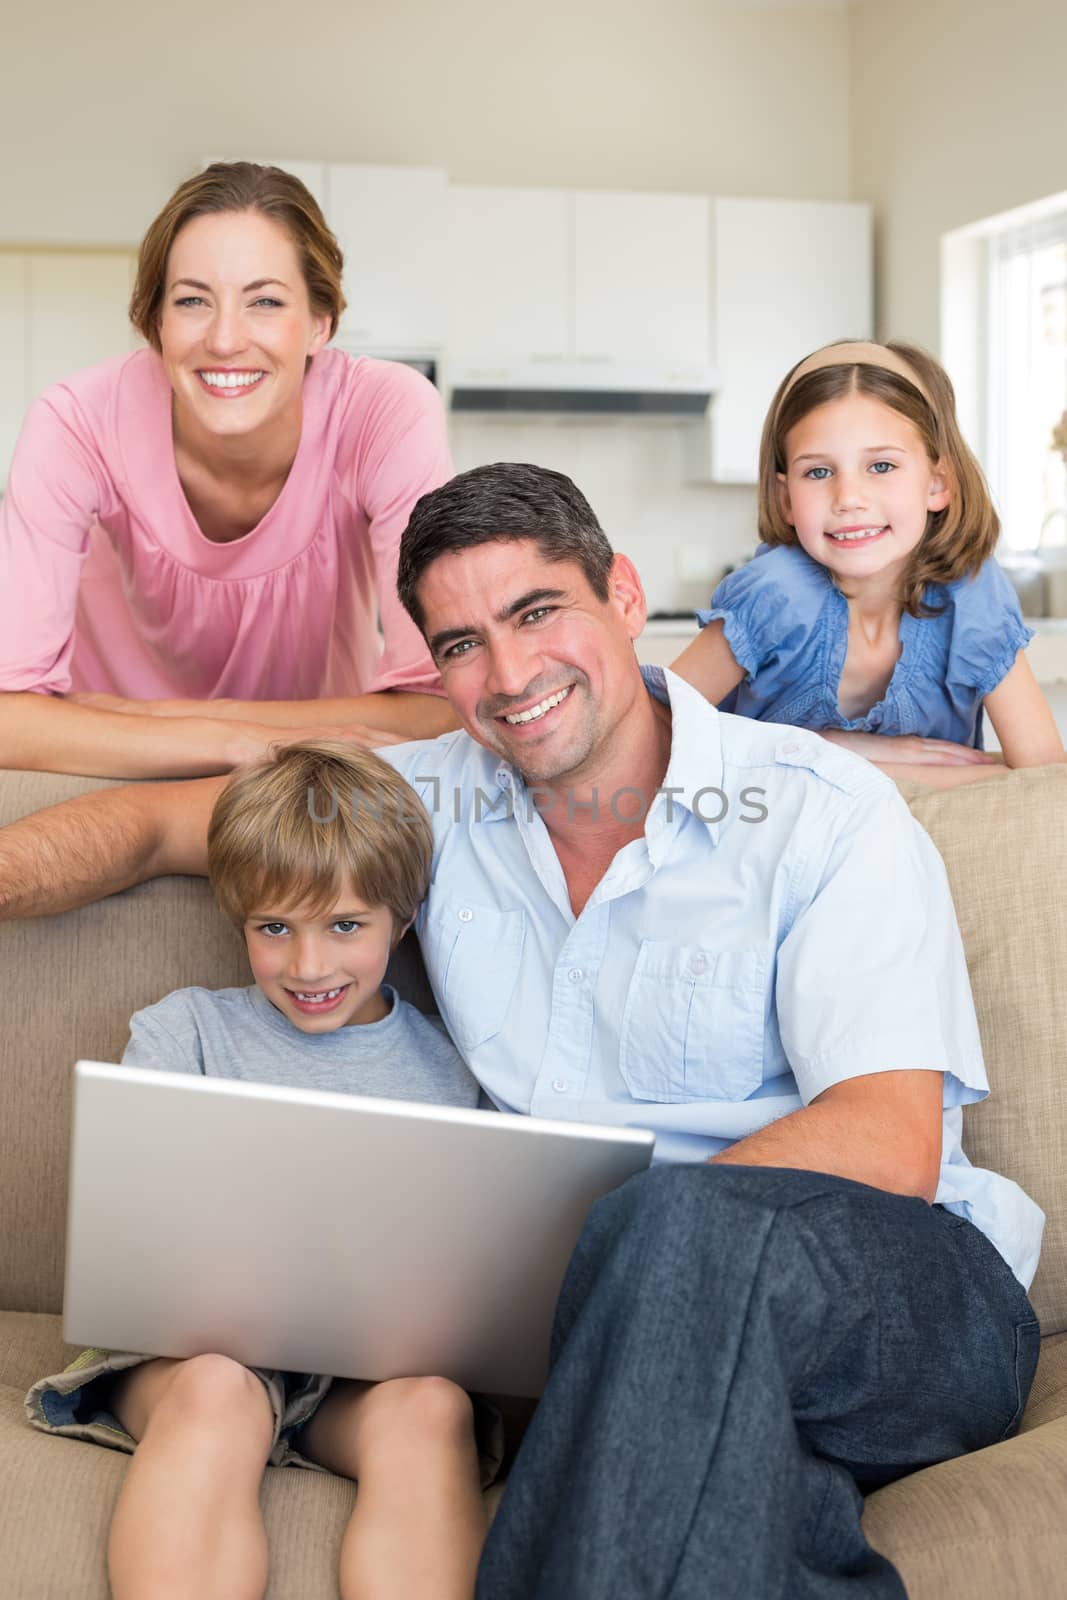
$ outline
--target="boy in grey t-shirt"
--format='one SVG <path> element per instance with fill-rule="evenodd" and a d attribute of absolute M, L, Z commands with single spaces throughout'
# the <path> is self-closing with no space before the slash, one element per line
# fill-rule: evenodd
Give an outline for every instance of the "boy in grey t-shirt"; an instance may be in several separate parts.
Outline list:
<path fill-rule="evenodd" d="M 222 1355 L 205 1355 L 182 1361 L 89 1351 L 63 1374 L 39 1381 L 26 1397 L 30 1418 L 38 1427 L 135 1451 L 113 1515 L 107 1559 L 116 1596 L 154 1593 L 165 1575 L 181 1571 L 190 1595 L 263 1592 L 267 1575 L 266 1540 L 258 1508 L 259 1480 L 266 1463 L 312 1463 L 360 1480 L 361 1488 L 340 1555 L 340 1594 L 469 1600 L 486 1527 L 471 1398 L 441 1378 L 400 1379 L 371 1385 L 308 1375 L 250 1371 Z M 221 908 L 244 933 L 255 985 L 246 989 L 184 989 L 135 1014 L 123 1062 L 143 1067 L 465 1106 L 476 1106 L 479 1088 L 441 1027 L 406 1004 L 382 981 L 390 954 L 411 923 L 428 885 L 432 855 L 432 825 L 412 789 L 370 752 L 318 741 L 292 746 L 234 777 L 216 803 L 209 832 L 209 873 Z"/>

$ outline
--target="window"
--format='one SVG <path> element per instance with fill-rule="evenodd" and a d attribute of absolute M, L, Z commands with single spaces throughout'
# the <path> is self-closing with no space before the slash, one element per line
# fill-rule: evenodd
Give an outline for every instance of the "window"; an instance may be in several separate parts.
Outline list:
<path fill-rule="evenodd" d="M 1018 552 L 1067 546 L 1067 439 L 1061 426 L 1067 409 L 1067 194 L 945 237 L 943 252 L 943 353 L 959 390 L 961 417 L 987 475 L 1003 524 L 1003 549 Z"/>

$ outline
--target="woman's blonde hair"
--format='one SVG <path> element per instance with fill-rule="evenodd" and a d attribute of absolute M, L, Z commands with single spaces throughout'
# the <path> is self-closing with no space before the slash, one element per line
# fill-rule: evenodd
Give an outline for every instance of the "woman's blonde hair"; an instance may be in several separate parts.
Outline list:
<path fill-rule="evenodd" d="M 346 303 L 342 290 L 343 254 L 316 201 L 301 180 L 279 168 L 246 162 L 213 163 L 179 186 L 148 229 L 141 243 L 129 312 L 131 324 L 154 349 L 160 350 L 159 324 L 166 287 L 166 271 L 171 249 L 179 232 L 191 221 L 203 215 L 257 210 L 278 224 L 287 234 L 296 248 L 313 313 L 330 316 L 330 338 L 334 335 Z"/>
<path fill-rule="evenodd" d="M 853 392 L 871 396 L 901 414 L 917 428 L 931 462 L 942 464 L 951 498 L 944 510 L 929 513 L 923 537 L 911 555 L 902 577 L 901 604 L 915 618 L 932 614 L 938 609 L 924 603 L 924 591 L 929 584 L 946 584 L 976 573 L 994 550 L 1001 528 L 981 468 L 959 431 L 952 383 L 939 363 L 922 348 L 893 340 L 885 346 L 914 372 L 917 382 L 872 360 L 824 364 L 792 381 L 801 361 L 784 377 L 768 412 L 761 439 L 758 486 L 758 526 L 760 539 L 769 546 L 795 544 L 798 536 L 782 514 L 778 476 L 787 470 L 786 443 L 790 430 L 814 409 Z"/>
<path fill-rule="evenodd" d="M 266 761 L 236 773 L 215 803 L 208 831 L 208 871 L 220 908 L 239 928 L 255 910 L 307 907 L 311 914 L 322 914 L 350 889 L 361 896 L 368 907 L 387 906 L 393 916 L 395 939 L 412 921 L 428 887 L 433 851 L 432 824 L 418 796 L 400 775 L 373 753 L 351 745 L 326 740 L 302 742 L 274 750 Z"/>

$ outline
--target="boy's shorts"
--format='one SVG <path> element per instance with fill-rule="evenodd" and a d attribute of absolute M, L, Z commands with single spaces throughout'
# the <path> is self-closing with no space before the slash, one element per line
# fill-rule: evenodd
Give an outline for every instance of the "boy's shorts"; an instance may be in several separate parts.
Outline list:
<path fill-rule="evenodd" d="M 117 1375 L 154 1357 L 89 1349 L 82 1352 L 62 1373 L 39 1380 L 27 1393 L 24 1404 L 32 1425 L 48 1433 L 99 1443 L 131 1454 L 137 1443 L 108 1408 Z M 251 1368 L 266 1389 L 273 1420 L 272 1443 L 267 1465 L 296 1466 L 316 1471 L 326 1470 L 299 1453 L 299 1434 L 321 1404 L 334 1381 L 330 1377 Z M 504 1428 L 497 1407 L 480 1395 L 471 1395 L 483 1490 L 496 1479 L 504 1456 Z"/>

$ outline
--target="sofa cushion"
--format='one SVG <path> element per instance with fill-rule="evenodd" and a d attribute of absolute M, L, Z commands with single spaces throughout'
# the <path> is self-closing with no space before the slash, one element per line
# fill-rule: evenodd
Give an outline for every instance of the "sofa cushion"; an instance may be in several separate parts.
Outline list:
<path fill-rule="evenodd" d="M 1041 1262 L 1030 1294 L 1046 1334 L 1067 1329 L 1067 842 L 1067 765 L 1026 770 L 951 791 L 936 791 L 910 784 L 901 786 L 915 817 L 930 835 L 944 859 L 963 936 L 991 1089 L 990 1099 L 964 1111 L 964 1148 L 974 1163 L 1014 1178 L 1047 1213 Z"/>
<path fill-rule="evenodd" d="M 81 1347 L 66 1344 L 63 1338 L 61 1320 L 58 1315 L 14 1312 L 0 1310 L 0 1386 L 10 1386 L 24 1393 L 40 1377 L 63 1370 L 80 1352 Z"/>
<path fill-rule="evenodd" d="M 876 1492 L 866 1502 L 863 1525 L 868 1540 L 897 1566 L 911 1600 L 1041 1600 L 1062 1593 L 1067 1563 L 1067 1523 L 1063 1516 L 1063 1484 L 1067 1466 L 1067 1416 L 1008 1441 L 926 1469 Z"/>
<path fill-rule="evenodd" d="M 975 1596 L 1041 1596 L 1059 1591 L 1050 1578 L 1056 1563 L 1067 1562 L 1067 1540 L 1050 1508 L 1067 1465 L 1067 1339 L 1045 1341 L 1024 1424 L 1035 1444 L 1027 1450 L 1018 1441 L 916 1475 L 876 1494 L 867 1501 L 864 1527 L 873 1543 L 900 1564 L 912 1600 L 975 1600 Z M 4 1572 L 0 1590 L 26 1600 L 108 1600 L 104 1552 L 108 1522 L 129 1458 L 120 1452 L 40 1433 L 29 1425 L 22 1404 L 24 1391 L 37 1376 L 60 1367 L 73 1352 L 63 1345 L 59 1317 L 9 1313 L 0 1317 L 0 1547 Z M 280 1600 L 316 1600 L 336 1594 L 335 1572 L 340 1540 L 353 1503 L 353 1485 L 329 1475 L 273 1468 L 266 1471 L 261 1499 L 270 1542 L 272 1574 L 268 1595 Z M 1030 1478 L 1049 1477 L 1037 1491 L 1036 1512 L 1029 1509 Z M 496 1483 L 487 1495 L 487 1511 L 495 1512 L 504 1486 Z M 968 1475 L 972 1462 L 982 1463 L 976 1488 Z M 1010 1491 L 1000 1506 L 1001 1468 Z M 1025 1514 L 1016 1522 L 1017 1500 Z"/>
<path fill-rule="evenodd" d="M 1067 1335 L 1055 1335 L 1042 1340 L 1038 1365 L 1020 1428 L 1020 1432 L 1027 1432 L 1053 1421 L 1067 1416 Z"/>

